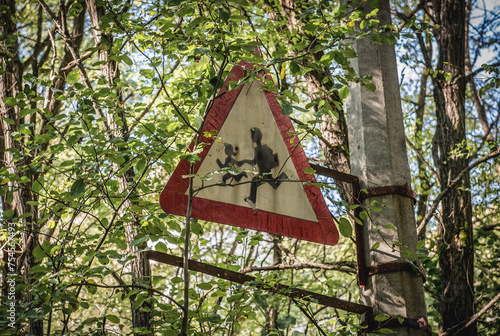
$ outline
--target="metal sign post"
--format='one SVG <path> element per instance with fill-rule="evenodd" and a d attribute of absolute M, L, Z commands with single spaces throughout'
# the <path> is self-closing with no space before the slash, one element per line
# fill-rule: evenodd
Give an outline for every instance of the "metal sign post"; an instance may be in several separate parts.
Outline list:
<path fill-rule="evenodd" d="M 351 173 L 359 177 L 360 187 L 368 191 L 361 203 L 367 205 L 374 200 L 386 206 L 383 211 L 370 214 L 370 218 L 364 221 L 363 229 L 365 258 L 367 263 L 366 285 L 360 289 L 362 303 L 374 307 L 374 314 L 397 315 L 425 321 L 427 315 L 424 294 L 422 277 L 413 271 L 414 267 L 408 261 L 405 250 L 414 252 L 417 241 L 417 237 L 412 195 L 408 187 L 411 182 L 405 139 L 404 128 L 395 51 L 394 46 L 386 44 L 377 44 L 368 37 L 352 42 L 359 57 L 352 59 L 352 65 L 360 76 L 370 76 L 376 87 L 374 93 L 358 84 L 351 84 L 351 93 L 346 102 L 347 118 L 351 163 Z M 382 25 L 391 25 L 391 20 L 389 0 L 380 0 L 377 17 Z M 395 330 L 398 336 L 421 335 L 420 331 L 402 326 Z M 374 9 L 364 2 L 364 9 L 368 13 Z M 427 329 L 425 324 L 422 330 Z"/>
<path fill-rule="evenodd" d="M 200 272 L 238 283 L 250 283 L 254 286 L 294 298 L 313 299 L 320 304 L 356 313 L 362 314 L 367 332 L 381 327 L 397 327 L 400 335 L 413 335 L 417 331 L 428 331 L 422 284 L 423 270 L 416 264 L 408 262 L 401 252 L 386 246 L 373 250 L 369 248 L 376 242 L 396 241 L 411 248 L 416 242 L 416 231 L 412 206 L 414 194 L 408 186 L 410 181 L 401 114 L 393 47 L 376 45 L 363 39 L 357 43 L 364 53 L 355 61 L 361 75 L 372 75 L 378 90 L 374 94 L 358 86 L 351 90 L 349 122 L 352 168 L 360 177 L 339 172 L 316 165 L 310 165 L 296 137 L 290 119 L 284 116 L 273 94 L 261 90 L 258 80 L 226 92 L 230 81 L 239 81 L 252 66 L 244 62 L 233 68 L 205 122 L 200 141 L 207 144 L 198 155 L 201 160 L 194 165 L 194 177 L 190 172 L 190 162 L 182 159 L 160 196 L 160 204 L 168 214 L 187 215 L 189 177 L 192 178 L 196 196 L 192 200 L 191 216 L 195 218 L 283 235 L 330 245 L 337 244 L 339 235 L 320 189 L 314 185 L 314 175 L 305 173 L 311 167 L 319 174 L 352 184 L 354 193 L 351 203 L 361 205 L 353 210 L 355 218 L 360 219 L 359 214 L 367 200 L 375 197 L 388 206 L 375 220 L 362 225 L 355 223 L 358 276 L 363 305 L 279 284 L 271 287 L 258 283 L 254 277 L 191 260 L 187 263 L 189 270 Z M 182 258 L 149 250 L 148 259 L 183 268 Z M 394 316 L 382 322 L 376 322 L 373 315 L 381 313 Z M 388 232 L 389 224 L 393 225 L 397 230 Z M 188 151 L 195 150 L 193 141 Z M 361 186 L 368 191 L 361 194 Z M 381 222 L 385 227 L 377 227 Z M 387 16 L 388 12 L 380 11 Z"/>

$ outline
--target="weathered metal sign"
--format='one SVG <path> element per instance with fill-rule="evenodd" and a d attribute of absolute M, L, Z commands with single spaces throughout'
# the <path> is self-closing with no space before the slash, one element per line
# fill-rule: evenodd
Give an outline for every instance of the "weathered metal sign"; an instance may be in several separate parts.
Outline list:
<path fill-rule="evenodd" d="M 304 152 L 300 146 L 289 118 L 283 115 L 280 107 L 272 93 L 261 90 L 259 81 L 243 85 L 232 91 L 226 92 L 230 81 L 236 81 L 243 77 L 245 70 L 242 65 L 233 68 L 212 108 L 208 113 L 202 132 L 201 142 L 208 143 L 199 154 L 201 161 L 195 164 L 193 183 L 195 194 L 192 204 L 192 217 L 200 219 L 278 234 L 335 246 L 338 240 L 338 232 L 319 188 L 312 184 L 303 182 L 314 182 L 314 175 L 304 173 L 310 167 Z M 188 196 L 189 174 L 190 170 L 188 160 L 182 160 L 172 175 L 160 197 L 161 206 L 165 212 L 178 215 L 186 215 Z M 195 146 L 194 140 L 189 149 Z M 252 66 L 246 63 L 247 68 Z"/>

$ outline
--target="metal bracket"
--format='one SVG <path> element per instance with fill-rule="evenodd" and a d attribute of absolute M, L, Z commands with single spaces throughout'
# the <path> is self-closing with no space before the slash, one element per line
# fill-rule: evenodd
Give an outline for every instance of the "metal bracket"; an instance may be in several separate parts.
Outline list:
<path fill-rule="evenodd" d="M 348 174 L 336 171 L 319 165 L 311 164 L 311 167 L 316 170 L 316 173 L 321 175 L 352 184 L 353 192 L 354 197 L 351 198 L 350 205 L 360 205 L 353 209 L 353 216 L 359 219 L 361 210 L 362 201 L 370 197 L 394 194 L 400 195 L 411 198 L 416 204 L 416 194 L 411 188 L 408 183 L 401 185 L 387 186 L 370 188 L 362 192 L 360 187 L 359 178 L 353 175 Z M 363 288 L 366 284 L 369 276 L 379 273 L 402 271 L 408 271 L 420 274 L 425 282 L 426 276 L 424 269 L 418 263 L 391 263 L 367 267 L 365 256 L 365 251 L 363 229 L 362 225 L 355 223 L 354 227 L 356 240 L 356 250 L 358 273 L 358 285 Z"/>
<path fill-rule="evenodd" d="M 382 187 L 374 187 L 365 190 L 368 192 L 360 192 L 359 196 L 359 200 L 362 201 L 370 197 L 386 195 L 392 194 L 396 194 L 411 198 L 416 205 L 416 194 L 407 183 L 403 185 L 384 186 Z"/>
<path fill-rule="evenodd" d="M 423 333 L 425 332 L 428 336 L 432 336 L 432 328 L 428 323 L 426 318 L 422 317 L 418 319 L 409 318 L 405 317 L 390 317 L 389 319 L 382 321 L 375 321 L 375 319 L 364 321 L 362 325 L 366 326 L 367 328 L 360 332 L 361 335 L 375 331 L 378 329 L 385 328 L 389 329 L 394 328 L 408 327 L 414 329 Z"/>
<path fill-rule="evenodd" d="M 380 264 L 367 267 L 368 276 L 370 276 L 381 273 L 405 271 L 408 272 L 413 272 L 419 275 L 421 275 L 424 283 L 426 282 L 426 275 L 425 271 L 421 265 L 415 261 L 411 263 L 409 262 L 396 262 Z"/>

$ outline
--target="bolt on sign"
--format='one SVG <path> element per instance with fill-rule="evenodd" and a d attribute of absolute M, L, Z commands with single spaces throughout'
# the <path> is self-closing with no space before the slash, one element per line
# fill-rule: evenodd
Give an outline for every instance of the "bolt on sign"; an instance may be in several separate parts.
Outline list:
<path fill-rule="evenodd" d="M 259 80 L 242 85 L 231 91 L 226 91 L 230 81 L 239 81 L 253 65 L 242 62 L 232 70 L 207 116 L 201 134 L 200 142 L 207 144 L 198 155 L 201 160 L 194 165 L 193 185 L 194 191 L 191 217 L 199 219 L 303 239 L 324 244 L 335 245 L 339 237 L 338 232 L 320 189 L 311 183 L 316 181 L 313 175 L 306 173 L 310 166 L 296 136 L 290 119 L 282 114 L 281 108 L 271 92 L 261 90 Z M 167 213 L 185 216 L 187 211 L 190 165 L 187 160 L 181 160 L 160 196 L 161 207 Z M 195 145 L 194 139 L 189 148 L 191 152 Z"/>

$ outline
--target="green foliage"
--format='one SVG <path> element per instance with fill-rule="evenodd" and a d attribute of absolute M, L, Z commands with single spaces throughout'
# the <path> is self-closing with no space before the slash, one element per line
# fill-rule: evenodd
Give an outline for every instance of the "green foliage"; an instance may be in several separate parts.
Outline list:
<path fill-rule="evenodd" d="M 357 82 L 373 92 L 376 88 L 369 78 L 358 78 L 350 63 L 357 55 L 349 41 L 368 36 L 378 43 L 396 44 L 401 36 L 394 26 L 381 26 L 374 11 L 365 14 L 355 6 L 349 13 L 335 1 L 297 2 L 297 29 L 288 29 L 288 20 L 277 3 L 244 1 L 186 1 L 132 2 L 120 1 L 97 2 L 102 12 L 99 22 L 101 33 L 94 30 L 89 19 L 77 21 L 87 6 L 83 1 L 72 2 L 66 10 L 67 25 L 76 31 L 81 24 L 81 35 L 73 36 L 72 44 L 79 53 L 83 67 L 78 67 L 59 30 L 53 34 L 54 20 L 44 11 L 41 30 L 37 25 L 38 3 L 30 0 L 16 6 L 17 33 L 1 37 L 2 53 L 0 75 L 9 74 L 19 54 L 23 74 L 17 78 L 19 89 L 2 93 L 2 124 L 9 127 L 14 146 L 5 150 L 0 170 L 1 217 L 4 224 L 15 223 L 17 250 L 25 249 L 30 267 L 18 265 L 20 274 L 30 278 L 16 277 L 16 313 L 18 329 L 8 327 L 8 301 L 2 297 L 0 328 L 2 335 L 27 334 L 29 322 L 39 321 L 54 334 L 86 335 L 142 333 L 140 329 L 133 331 L 130 309 L 151 313 L 151 325 L 157 335 L 177 335 L 181 328 L 184 280 L 179 268 L 152 263 L 152 276 L 137 280 L 132 265 L 139 251 L 149 249 L 181 256 L 183 251 L 184 218 L 163 214 L 157 198 L 180 159 L 198 163 L 203 144 L 190 151 L 188 146 L 221 89 L 231 67 L 245 61 L 255 64 L 239 82 L 230 81 L 228 90 L 260 78 L 264 88 L 275 93 L 284 114 L 300 120 L 296 131 L 308 141 L 321 134 L 318 127 L 324 114 L 338 121 L 343 102 L 349 95 L 349 83 Z M 327 295 L 351 299 L 356 296 L 353 242 L 345 238 L 334 248 L 285 238 L 279 245 L 267 234 L 199 221 L 191 222 L 191 258 L 234 271 L 253 271 L 259 283 L 292 285 Z M 189 294 L 189 335 L 247 335 L 310 335 L 320 333 L 304 311 L 329 335 L 355 335 L 359 329 L 359 316 L 304 301 L 294 302 L 276 292 L 259 289 L 253 284 L 242 285 L 192 272 Z M 488 302 L 498 291 L 498 232 L 477 224 L 478 268 L 476 289 L 479 307 Z M 499 185 L 487 167 L 473 174 L 474 183 L 487 187 L 474 189 L 475 197 L 483 193 L 492 205 L 490 209 L 476 200 L 473 211 L 485 226 L 495 224 Z M 441 290 L 437 268 L 438 247 L 431 233 L 407 257 L 420 259 L 429 275 L 428 287 L 431 294 Z M 351 263 L 340 272 L 323 269 L 265 269 L 275 264 L 293 264 L 301 260 L 326 265 L 340 261 Z M 321 72 L 329 86 L 313 100 L 305 98 L 304 78 L 313 72 Z M 498 67 L 483 67 L 492 76 L 483 82 L 480 91 L 484 99 L 494 99 L 493 89 L 498 88 Z M 354 232 L 344 209 L 340 211 L 339 230 L 343 237 L 351 238 Z M 426 117 L 421 149 L 431 141 L 433 119 Z M 359 209 L 362 221 L 384 208 L 380 203 Z M 482 154 L 487 147 L 464 145 L 457 155 L 475 150 Z M 25 203 L 25 213 L 11 207 L 19 194 Z M 414 20 L 410 22 L 426 35 L 429 24 Z M 448 73 L 430 69 L 426 73 L 450 80 Z M 499 324 L 497 307 L 488 316 L 493 326 Z M 436 190 L 418 187 L 418 194 L 436 194 Z M 324 183 L 325 191 L 334 201 L 332 184 Z M 487 325 L 483 325 L 484 335 L 493 335 Z M 439 319 L 435 309 L 430 310 L 433 320 Z M 25 246 L 30 236 L 37 244 Z M 429 299 L 431 307 L 436 307 L 439 301 Z M 324 97 L 337 97 L 332 105 Z M 54 12 L 59 5 L 47 2 Z M 498 146 L 497 138 L 487 146 Z M 2 231 L 2 242 L 10 237 Z M 391 333 L 390 329 L 380 329 L 379 333 Z M 102 40 L 96 45 L 94 33 Z"/>
<path fill-rule="evenodd" d="M 28 253 L 32 259 L 28 271 L 30 282 L 18 278 L 16 318 L 22 331 L 26 331 L 28 322 L 40 321 L 54 334 L 141 333 L 140 328 L 132 331 L 129 310 L 151 311 L 152 327 L 163 335 L 178 335 L 182 313 L 184 279 L 177 268 L 155 265 L 150 279 L 136 279 L 131 267 L 138 251 L 151 248 L 164 253 L 182 255 L 184 219 L 162 213 L 157 198 L 179 159 L 197 163 L 203 145 L 189 152 L 188 147 L 233 66 L 244 60 L 255 65 L 241 81 L 229 83 L 229 89 L 260 78 L 266 89 L 275 92 L 285 115 L 299 116 L 307 124 L 297 132 L 310 132 L 325 113 L 337 119 L 341 103 L 331 106 L 322 99 L 304 102 L 302 80 L 309 71 L 333 71 L 331 91 L 323 94 L 347 98 L 349 81 L 362 81 L 368 88 L 369 78 L 358 79 L 348 61 L 356 55 L 351 46 L 340 42 L 355 30 L 345 23 L 344 9 L 335 3 L 323 1 L 304 5 L 299 16 L 303 31 L 286 29 L 286 19 L 275 6 L 265 2 L 255 5 L 246 1 L 212 2 L 169 1 L 152 3 L 100 2 L 99 32 L 89 20 L 77 21 L 87 8 L 83 1 L 74 2 L 67 8 L 66 19 L 82 35 L 70 36 L 72 46 L 82 57 L 83 68 L 78 66 L 60 31 L 49 37 L 46 29 L 55 25 L 48 11 L 42 14 L 50 23 L 43 23 L 41 29 L 31 20 L 37 16 L 38 3 L 29 1 L 15 15 L 20 30 L 8 43 L 22 46 L 24 61 L 36 52 L 36 63 L 25 63 L 20 92 L 3 97 L 1 101 L 15 113 L 2 115 L 3 122 L 11 126 L 16 147 L 9 149 L 16 172 L 0 166 L 2 218 L 34 232 L 37 243 Z M 254 330 L 271 335 L 302 334 L 305 316 L 291 301 L 281 296 L 193 273 L 189 292 L 190 334 L 226 334 L 231 330 L 241 334 Z M 267 235 L 196 221 L 191 223 L 191 257 L 234 271 L 272 263 L 266 255 L 273 247 Z M 332 272 L 287 271 L 258 278 L 269 283 L 308 284 L 314 281 L 313 290 L 341 296 L 354 291 L 343 287 L 346 278 Z M 331 261 L 332 250 L 314 245 L 285 240 L 282 244 L 305 260 Z M 322 324 L 322 328 L 356 330 L 357 317 L 342 313 Z M 22 186 L 29 190 L 26 201 L 29 210 L 22 214 L 9 208 Z M 353 261 L 352 246 L 348 241 L 341 248 L 348 261 Z M 324 53 L 321 62 L 314 62 L 313 53 Z M 353 235 L 350 225 L 340 230 L 347 236 Z M 44 44 L 36 46 L 30 35 L 39 37 Z M 277 312 L 272 325 L 267 322 L 272 311 Z M 303 306 L 312 311 L 317 305 L 305 302 Z M 10 332 L 3 317 L 0 329 Z M 266 19 L 273 13 L 278 13 L 275 20 Z M 6 306 L 2 306 L 2 317 L 7 316 Z M 94 33 L 102 40 L 96 46 Z M 262 77 L 265 70 L 273 81 Z M 230 253 L 232 241 L 238 248 Z M 315 318 L 329 314 L 319 311 Z M 2 75 L 7 63 L 1 62 Z M 15 240 L 22 245 L 21 234 Z M 364 16 L 356 11 L 351 15 Z M 47 3 L 55 11 L 54 3 Z"/>

